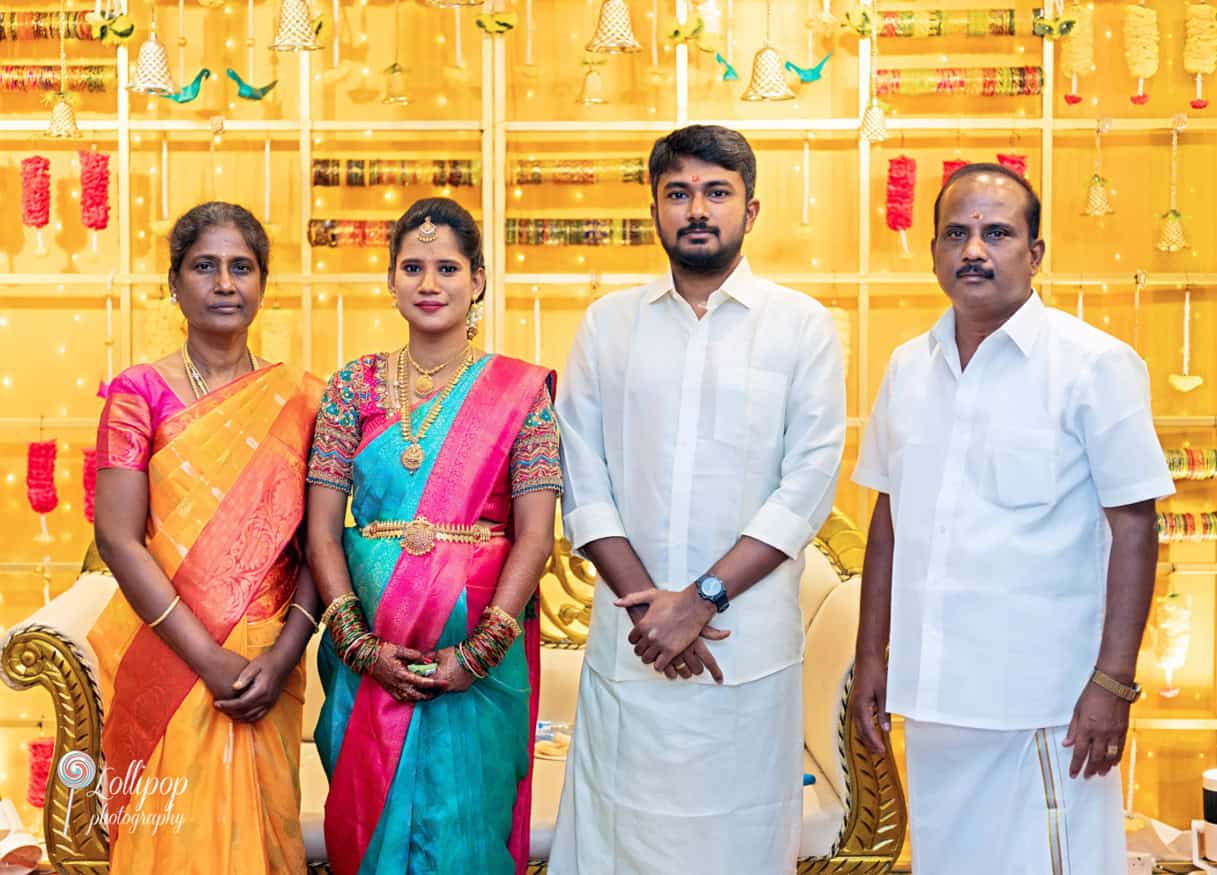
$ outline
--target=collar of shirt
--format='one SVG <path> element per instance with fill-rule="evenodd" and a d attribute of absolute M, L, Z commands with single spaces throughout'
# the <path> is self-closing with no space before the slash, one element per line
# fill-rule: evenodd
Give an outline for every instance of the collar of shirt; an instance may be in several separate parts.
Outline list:
<path fill-rule="evenodd" d="M 1025 357 L 1030 355 L 1045 319 L 1045 306 L 1037 292 L 1033 289 L 1028 299 L 995 333 L 1006 334 Z M 940 347 L 957 372 L 959 357 L 955 333 L 955 311 L 952 306 L 940 318 L 929 333 L 930 354 Z"/>
<path fill-rule="evenodd" d="M 707 311 L 713 310 L 720 304 L 723 297 L 728 297 L 750 309 L 755 305 L 757 293 L 753 281 L 753 275 L 746 258 L 742 258 L 740 262 L 719 288 L 708 297 L 707 304 Z M 676 295 L 673 275 L 670 269 L 665 275 L 653 282 L 645 297 L 646 303 L 656 303 L 668 295 Z"/>

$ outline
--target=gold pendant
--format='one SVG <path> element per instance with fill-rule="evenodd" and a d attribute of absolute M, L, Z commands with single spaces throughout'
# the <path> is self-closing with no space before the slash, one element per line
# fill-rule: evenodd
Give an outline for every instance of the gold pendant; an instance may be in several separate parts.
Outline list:
<path fill-rule="evenodd" d="M 423 373 L 419 373 L 415 381 L 415 389 L 421 395 L 428 395 L 433 391 L 434 385 L 433 379 L 430 375 Z"/>
<path fill-rule="evenodd" d="M 424 461 L 425 455 L 420 446 L 416 443 L 407 446 L 401 457 L 401 461 L 404 468 L 413 473 L 419 469 Z"/>

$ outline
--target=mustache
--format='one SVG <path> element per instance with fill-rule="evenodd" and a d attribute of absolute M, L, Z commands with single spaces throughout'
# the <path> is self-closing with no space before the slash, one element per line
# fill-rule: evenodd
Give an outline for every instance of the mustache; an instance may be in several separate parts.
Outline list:
<path fill-rule="evenodd" d="M 956 271 L 956 277 L 959 278 L 970 275 L 976 275 L 990 280 L 994 279 L 995 275 L 994 271 L 975 264 L 967 264 Z"/>
<path fill-rule="evenodd" d="M 718 236 L 719 230 L 705 223 L 691 223 L 677 233 L 679 238 L 695 232 L 708 233 Z"/>

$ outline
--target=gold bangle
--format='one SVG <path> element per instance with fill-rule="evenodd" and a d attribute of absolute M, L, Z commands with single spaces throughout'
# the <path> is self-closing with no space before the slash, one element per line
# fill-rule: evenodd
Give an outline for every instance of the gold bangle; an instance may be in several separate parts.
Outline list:
<path fill-rule="evenodd" d="M 1141 694 L 1141 687 L 1135 681 L 1130 685 L 1124 684 L 1096 667 L 1091 676 L 1091 682 L 1115 696 L 1129 703 L 1137 701 Z"/>
<path fill-rule="evenodd" d="M 309 620 L 313 627 L 313 631 L 316 632 L 320 627 L 320 625 L 316 619 L 301 605 L 293 601 L 289 606 L 289 613 L 291 608 L 294 608 L 298 610 Z"/>
<path fill-rule="evenodd" d="M 325 610 L 322 615 L 320 621 L 320 625 L 328 625 L 331 618 L 346 604 L 353 601 L 358 601 L 358 596 L 353 593 L 346 593 L 334 599 Z"/>
<path fill-rule="evenodd" d="M 155 628 L 165 621 L 165 620 L 181 601 L 181 596 L 177 595 L 158 618 L 148 624 L 148 628 Z"/>

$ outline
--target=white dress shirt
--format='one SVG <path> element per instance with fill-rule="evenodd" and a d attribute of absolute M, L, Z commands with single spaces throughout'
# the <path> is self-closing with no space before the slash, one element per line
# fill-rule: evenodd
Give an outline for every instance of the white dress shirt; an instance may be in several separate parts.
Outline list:
<path fill-rule="evenodd" d="M 753 276 L 745 260 L 710 297 L 702 319 L 674 290 L 671 273 L 645 286 L 605 296 L 587 309 L 556 397 L 566 494 L 562 502 L 566 535 L 576 548 L 611 535 L 628 538 L 658 587 L 679 590 L 705 572 L 745 534 L 793 557 L 741 595 L 711 623 L 733 633 L 724 641 L 708 643 L 728 683 L 744 683 L 800 661 L 803 639 L 798 594 L 802 551 L 831 511 L 845 435 L 845 396 L 840 347 L 834 323 L 826 309 L 808 296 Z M 657 679 L 653 667 L 643 665 L 626 639 L 633 624 L 603 582 L 596 587 L 586 661 L 608 680 Z"/>
<path fill-rule="evenodd" d="M 1003 327 L 983 341 L 965 371 L 961 371 L 952 309 L 929 331 L 894 351 L 864 436 L 853 480 L 890 496 L 895 534 L 887 704 L 890 711 L 921 721 L 998 730 L 1031 729 L 1066 724 L 1094 666 L 1102 634 L 1111 534 L 1103 510 L 1170 495 L 1174 490 L 1152 422 L 1147 369 L 1129 346 L 1059 310 L 1047 309 L 1035 292 Z"/>

